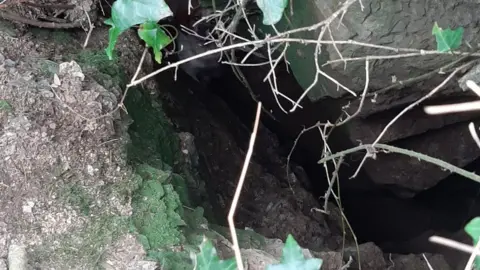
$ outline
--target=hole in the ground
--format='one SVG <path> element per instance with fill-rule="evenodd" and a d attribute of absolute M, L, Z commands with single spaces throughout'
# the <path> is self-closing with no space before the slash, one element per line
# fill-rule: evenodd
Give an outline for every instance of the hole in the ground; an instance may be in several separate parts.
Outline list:
<path fill-rule="evenodd" d="M 355 171 L 363 155 L 351 155 L 345 158 L 345 164 L 340 171 L 342 207 L 360 243 L 373 241 L 386 252 L 405 253 L 442 252 L 438 247 L 428 242 L 428 237 L 434 233 L 448 236 L 456 235 L 470 218 L 480 214 L 480 205 L 478 201 L 480 186 L 471 180 L 455 175 L 450 176 L 435 187 L 418 194 L 413 198 L 401 198 L 395 195 L 395 188 L 378 186 L 371 181 L 365 172 L 361 171 L 356 179 L 348 179 Z M 243 149 L 247 148 L 256 105 L 249 92 L 240 82 L 229 66 L 223 66 L 216 70 L 217 76 L 209 78 L 209 74 L 202 74 L 208 79 L 195 82 L 179 69 L 176 82 L 172 82 L 173 95 L 184 101 L 183 110 L 190 110 L 196 106 L 206 107 L 210 113 L 219 119 L 235 137 L 237 142 Z M 334 121 L 341 111 L 342 102 L 332 99 L 327 99 L 314 103 L 306 100 L 301 104 L 304 108 L 292 114 L 284 114 L 278 107 L 291 108 L 291 103 L 284 99 L 276 100 L 268 83 L 262 82 L 269 70 L 266 68 L 249 67 L 241 69 L 254 91 L 256 98 L 262 101 L 266 108 L 273 116 L 263 113 L 262 123 L 278 137 L 286 156 L 294 143 L 297 136 L 302 129 L 320 121 Z M 328 186 L 323 166 L 316 163 L 321 157 L 323 144 L 319 133 L 315 130 L 304 135 L 298 142 L 292 157 L 292 161 L 302 166 L 307 172 L 310 182 L 304 187 L 318 198 L 323 196 Z M 292 75 L 285 69 L 285 65 L 280 64 L 276 68 L 279 91 L 295 100 L 299 97 L 303 90 Z M 355 146 L 344 128 L 338 128 L 330 138 L 329 144 L 334 152 Z M 230 195 L 233 193 L 237 178 L 233 178 L 224 182 L 222 187 L 215 189 Z M 466 166 L 466 170 L 473 171 L 480 165 L 480 159 Z M 162 84 L 171 79 L 174 72 L 161 76 Z M 266 151 L 267 146 L 257 144 L 256 151 Z M 231 118 L 236 116 L 244 126 L 239 126 Z M 255 205 L 244 207 L 255 213 Z M 458 240 L 468 241 L 468 237 L 462 234 Z M 179 110 L 173 110 L 170 114 L 184 114 Z M 209 127 L 205 126 L 201 132 L 208 132 Z M 183 126 L 195 127 L 185 122 Z M 203 157 L 204 162 L 208 162 L 208 157 Z M 185 119 L 191 113 L 185 112 Z M 210 196 L 217 196 L 214 191 Z M 334 171 L 330 166 L 329 171 Z"/>
<path fill-rule="evenodd" d="M 342 191 L 342 205 L 349 221 L 352 225 L 360 243 L 372 241 L 385 247 L 386 251 L 394 253 L 418 253 L 432 251 L 432 246 L 425 242 L 423 247 L 416 242 L 411 246 L 405 245 L 405 241 L 416 239 L 432 231 L 447 234 L 461 230 L 469 219 L 480 214 L 480 206 L 477 199 L 480 185 L 470 180 L 457 175 L 452 175 L 433 188 L 420 193 L 415 198 L 403 199 L 395 195 L 391 190 L 374 185 L 364 173 L 357 179 L 348 180 L 358 165 L 359 158 L 352 158 L 340 173 L 344 181 L 360 183 L 346 186 Z M 242 122 L 246 126 L 241 134 L 236 130 L 239 143 L 244 146 L 248 143 L 249 130 L 254 118 L 255 103 L 248 92 L 238 81 L 234 74 L 224 67 L 223 74 L 219 79 L 215 79 L 205 88 L 221 98 Z M 263 113 L 263 124 L 277 135 L 284 146 L 286 155 L 292 145 L 296 135 L 303 124 L 310 124 L 336 116 L 338 108 L 333 101 L 330 108 L 319 109 L 306 102 L 307 113 L 297 113 L 290 117 L 280 115 L 274 119 Z M 292 160 L 298 164 L 302 165 L 307 172 L 311 181 L 311 191 L 317 198 L 324 194 L 326 186 L 323 167 L 317 164 L 322 146 L 318 132 L 310 136 L 305 136 L 303 145 L 298 145 Z M 243 70 L 259 98 L 268 105 L 275 103 L 267 97 L 272 94 L 268 86 L 260 80 L 266 73 L 264 69 L 251 68 Z M 231 115 L 224 112 L 225 108 L 203 94 L 194 93 L 200 97 L 205 96 L 199 99 L 214 115 L 223 118 L 223 122 L 229 123 Z M 299 93 L 292 89 L 300 89 L 293 78 L 284 70 L 280 68 L 277 77 L 284 89 L 291 89 L 290 93 L 293 97 Z M 343 143 L 349 139 L 341 134 L 332 143 L 337 150 L 345 149 L 354 145 L 350 143 Z M 473 172 L 480 164 L 479 159 L 464 168 Z M 199 87 L 193 86 L 191 91 L 196 91 Z M 402 243 L 396 250 L 395 243 Z M 259 152 L 264 147 L 258 146 Z"/>

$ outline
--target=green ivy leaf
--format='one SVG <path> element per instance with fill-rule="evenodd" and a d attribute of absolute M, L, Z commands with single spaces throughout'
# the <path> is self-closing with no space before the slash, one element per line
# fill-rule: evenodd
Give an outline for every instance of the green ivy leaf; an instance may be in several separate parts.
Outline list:
<path fill-rule="evenodd" d="M 0 111 L 12 112 L 12 108 L 10 104 L 5 100 L 0 100 Z"/>
<path fill-rule="evenodd" d="M 236 262 L 234 258 L 227 260 L 220 260 L 217 255 L 216 249 L 213 247 L 212 243 L 208 240 L 204 239 L 204 240 L 200 246 L 200 252 L 196 256 L 196 263 L 197 269 L 202 270 L 232 270 L 236 269 Z"/>
<path fill-rule="evenodd" d="M 152 47 L 154 52 L 155 60 L 160 64 L 162 59 L 162 54 L 161 50 L 166 46 L 172 42 L 172 40 L 156 22 L 148 22 L 141 25 L 138 31 L 139 37 L 146 42 L 147 46 Z"/>
<path fill-rule="evenodd" d="M 444 30 L 438 26 L 437 22 L 435 22 L 432 31 L 432 35 L 436 36 L 437 48 L 438 52 L 446 52 L 454 50 L 459 48 L 461 44 L 464 31 L 463 27 L 460 27 L 454 30 L 448 28 Z"/>
<path fill-rule="evenodd" d="M 263 24 L 268 25 L 273 25 L 279 22 L 288 3 L 288 0 L 257 0 L 257 4 L 263 14 Z"/>
<path fill-rule="evenodd" d="M 112 59 L 113 51 L 118 37 L 125 31 L 134 25 L 141 24 L 148 22 L 157 22 L 160 20 L 173 15 L 172 12 L 164 0 L 117 0 L 112 6 L 112 17 L 104 22 L 111 26 L 109 33 L 109 44 L 105 51 L 110 60 Z"/>
<path fill-rule="evenodd" d="M 480 237 L 480 217 L 477 217 L 473 219 L 465 226 L 465 231 L 472 237 L 475 242 L 476 243 Z"/>
<path fill-rule="evenodd" d="M 295 240 L 292 235 L 289 234 L 286 241 L 285 246 L 283 249 L 281 264 L 273 265 L 269 265 L 266 270 L 296 270 L 300 269 L 305 270 L 316 270 L 320 269 L 323 261 L 320 259 L 313 258 L 311 259 L 305 259 L 302 250 L 298 244 Z"/>
<path fill-rule="evenodd" d="M 477 217 L 473 219 L 465 226 L 465 231 L 470 235 L 473 241 L 474 246 L 477 245 L 478 242 L 480 238 L 480 217 Z M 475 260 L 475 269 L 480 269 L 480 258 L 478 255 Z"/>

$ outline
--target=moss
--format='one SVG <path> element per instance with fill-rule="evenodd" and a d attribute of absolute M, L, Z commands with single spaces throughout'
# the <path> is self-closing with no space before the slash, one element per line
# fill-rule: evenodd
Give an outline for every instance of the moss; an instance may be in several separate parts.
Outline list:
<path fill-rule="evenodd" d="M 52 36 L 55 43 L 64 45 L 73 44 L 71 43 L 76 41 L 74 39 L 72 36 L 69 31 L 60 30 L 54 29 L 56 30 L 52 30 L 50 34 Z"/>
<path fill-rule="evenodd" d="M 60 235 L 54 235 L 46 239 L 43 244 L 33 250 L 30 260 L 43 262 L 47 259 L 58 266 L 59 269 L 92 269 L 100 269 L 99 264 L 108 244 L 110 244 L 121 235 L 125 234 L 128 230 L 128 218 L 116 216 L 102 216 L 89 222 L 84 229 L 77 232 L 70 232 Z"/>
<path fill-rule="evenodd" d="M 242 230 L 236 229 L 236 234 L 239 241 L 240 248 L 251 249 L 249 248 L 258 249 L 262 249 L 266 246 L 265 237 L 251 230 Z M 214 225 L 210 225 L 211 228 L 226 238 L 230 240 L 230 232 L 228 228 L 222 226 Z"/>
<path fill-rule="evenodd" d="M 159 261 L 165 269 L 187 269 L 182 267 L 166 267 L 166 265 L 175 265 L 179 264 L 179 258 L 189 258 L 187 253 L 176 254 L 176 251 L 187 243 L 184 236 L 186 223 L 183 219 L 184 214 L 181 201 L 178 195 L 175 191 L 172 185 L 167 182 L 170 177 L 170 173 L 156 169 L 147 165 L 142 165 L 137 168 L 136 173 L 142 177 L 142 183 L 139 189 L 135 193 L 132 199 L 132 205 L 133 211 L 131 219 L 134 229 L 139 235 L 138 239 L 142 244 L 147 252 L 149 258 Z M 191 267 L 191 262 L 188 260 L 184 267 Z"/>
<path fill-rule="evenodd" d="M 70 184 L 66 186 L 60 192 L 60 199 L 64 201 L 75 209 L 77 209 L 83 214 L 87 216 L 90 214 L 90 206 L 93 200 L 84 187 L 76 184 Z"/>
<path fill-rule="evenodd" d="M 61 45 L 70 45 L 74 43 L 75 41 L 71 34 L 68 31 L 56 29 L 35 28 L 31 28 L 30 31 L 32 33 L 36 40 L 47 41 L 49 41 L 53 40 L 56 44 Z"/>
<path fill-rule="evenodd" d="M 49 78 L 53 78 L 54 74 L 58 73 L 59 65 L 59 64 L 53 61 L 46 59 L 38 59 L 39 69 L 39 75 Z"/>
<path fill-rule="evenodd" d="M 73 60 L 79 64 L 84 74 L 92 78 L 106 89 L 110 89 L 118 87 L 122 90 L 124 90 L 127 80 L 125 73 L 119 64 L 117 59 L 109 60 L 104 51 L 102 50 L 80 50 L 69 54 L 65 54 L 63 60 L 67 62 Z"/>
<path fill-rule="evenodd" d="M 180 200 L 183 204 L 184 205 L 188 207 L 193 207 L 189 194 L 189 192 L 185 178 L 178 174 L 173 173 L 171 176 L 170 181 L 178 195 L 179 195 Z"/>
<path fill-rule="evenodd" d="M 177 135 L 175 134 L 160 105 L 156 102 L 151 100 L 144 92 L 137 88 L 131 88 L 125 100 L 125 105 L 129 114 L 133 121 L 129 128 L 129 132 L 132 143 L 128 146 L 128 156 L 130 161 L 136 164 L 146 163 L 155 168 L 165 170 L 169 170 L 175 163 L 178 158 L 180 149 Z"/>
<path fill-rule="evenodd" d="M 199 207 L 195 208 L 189 196 L 189 189 L 183 172 L 177 172 L 172 168 L 178 168 L 180 146 L 178 137 L 164 113 L 161 104 L 152 99 L 150 95 L 139 88 L 131 88 L 124 103 L 132 122 L 129 126 L 129 133 L 131 142 L 127 147 L 127 154 L 129 162 L 135 169 L 135 174 L 142 179 L 139 187 L 134 193 L 132 200 L 132 231 L 137 233 L 138 239 L 148 254 L 148 258 L 158 261 L 164 269 L 193 269 L 190 253 L 196 252 L 206 232 L 207 222 L 205 218 L 203 209 Z"/>

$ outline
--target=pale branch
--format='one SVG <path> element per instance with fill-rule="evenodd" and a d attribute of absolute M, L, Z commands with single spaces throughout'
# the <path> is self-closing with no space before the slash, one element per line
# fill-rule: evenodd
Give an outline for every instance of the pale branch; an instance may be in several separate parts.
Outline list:
<path fill-rule="evenodd" d="M 238 239 L 236 234 L 236 230 L 234 220 L 235 211 L 237 207 L 240 196 L 245 179 L 248 168 L 250 161 L 252 155 L 257 133 L 258 128 L 260 120 L 262 104 L 259 102 L 257 107 L 256 116 L 251 136 L 248 150 L 245 159 L 239 180 L 235 192 L 229 212 L 227 217 L 230 231 L 232 238 L 233 248 L 235 255 L 237 266 L 239 270 L 243 270 L 244 268 L 241 255 L 240 250 Z"/>
<path fill-rule="evenodd" d="M 386 133 L 389 129 L 398 119 L 416 106 L 417 106 L 424 101 L 432 96 L 436 93 L 450 81 L 453 77 L 453 76 L 464 68 L 472 64 L 472 61 L 457 68 L 444 80 L 436 87 L 424 96 L 411 104 L 405 108 L 399 113 L 387 124 L 379 135 L 376 139 L 372 144 L 373 145 L 377 144 Z M 353 178 L 357 176 L 366 160 L 369 157 L 368 152 L 363 158 L 355 173 L 351 178 Z"/>
<path fill-rule="evenodd" d="M 365 144 L 342 151 L 336 153 L 322 159 L 317 162 L 320 164 L 322 164 L 328 161 L 350 154 L 357 152 L 361 150 L 367 150 L 367 152 L 374 151 L 377 149 L 382 149 L 388 151 L 384 153 L 391 152 L 409 156 L 415 158 L 419 159 L 424 161 L 438 166 L 446 170 L 450 171 L 467 178 L 480 183 L 480 176 L 472 172 L 467 171 L 459 167 L 439 159 L 420 153 L 414 151 L 401 148 L 384 144 L 380 144 Z"/>

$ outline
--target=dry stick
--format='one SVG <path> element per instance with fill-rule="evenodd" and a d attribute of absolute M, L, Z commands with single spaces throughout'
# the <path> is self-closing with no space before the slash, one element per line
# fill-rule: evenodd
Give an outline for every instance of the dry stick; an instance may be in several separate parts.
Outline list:
<path fill-rule="evenodd" d="M 427 106 L 423 110 L 428 114 L 440 114 L 456 112 L 462 112 L 476 110 L 480 110 L 480 101 L 474 101 L 472 102 L 460 103 L 449 105 Z M 475 126 L 473 122 L 470 122 L 468 126 L 470 134 L 477 145 L 480 149 L 480 139 L 475 129 Z M 480 97 L 480 87 L 474 82 L 469 79 L 466 83 L 470 90 L 476 94 Z"/>
<path fill-rule="evenodd" d="M 267 43 L 268 53 L 269 58 L 269 62 L 271 67 L 270 71 L 272 71 L 272 76 L 271 78 L 269 74 L 265 79 L 268 79 L 269 82 L 271 87 L 272 92 L 279 107 L 285 114 L 288 114 L 281 104 L 278 99 L 277 93 L 279 93 L 278 88 L 276 76 L 275 69 L 272 58 L 272 54 L 269 52 L 271 52 L 270 43 Z M 272 86 L 272 82 L 273 80 L 273 84 Z M 284 52 L 286 51 L 285 49 Z"/>
<path fill-rule="evenodd" d="M 318 56 L 321 52 L 321 46 L 319 42 L 322 41 L 324 35 L 326 31 L 325 27 L 329 27 L 329 26 L 341 13 L 340 23 L 349 6 L 357 1 L 353 1 L 347 0 L 340 9 L 333 13 L 328 18 L 321 22 L 313 26 L 309 29 L 310 31 L 315 30 L 322 27 L 322 29 L 319 34 L 317 39 L 317 43 L 314 55 L 316 70 L 315 77 L 312 83 L 304 92 L 297 101 L 290 111 L 290 112 L 294 112 L 298 106 L 298 105 L 307 95 L 310 90 L 317 84 L 319 75 L 320 74 L 332 81 L 339 87 L 343 88 L 349 92 L 354 96 L 356 96 L 356 93 L 352 91 L 345 87 L 322 71 L 318 62 Z M 301 30 L 301 28 L 293 30 L 282 33 L 283 36 L 287 33 L 291 33 L 296 31 Z M 363 12 L 363 6 L 361 2 L 360 3 Z M 280 34 L 277 35 L 280 36 Z"/>
<path fill-rule="evenodd" d="M 170 65 L 166 66 L 143 77 L 142 78 L 131 83 L 127 86 L 132 86 L 137 84 L 158 74 L 164 71 L 178 66 L 189 61 L 203 57 L 213 54 L 222 52 L 228 50 L 250 45 L 259 45 L 264 44 L 269 41 L 274 42 L 282 42 L 280 38 L 294 33 L 308 31 L 312 31 L 330 22 L 340 14 L 343 12 L 357 0 L 347 0 L 340 9 L 335 12 L 327 19 L 323 21 L 313 25 L 306 27 L 299 28 L 287 31 L 280 34 L 275 37 L 279 39 L 268 38 L 263 40 L 256 40 L 242 43 L 234 44 L 221 48 L 216 49 L 200 54 L 191 57 L 177 62 Z"/>
<path fill-rule="evenodd" d="M 172 68 L 176 68 L 180 65 L 190 61 L 208 56 L 214 54 L 221 53 L 225 51 L 246 46 L 257 45 L 262 45 L 268 42 L 274 43 L 291 42 L 303 42 L 303 39 L 282 38 L 288 33 L 292 31 L 281 33 L 281 34 L 277 36 L 267 38 L 263 40 L 257 40 L 239 43 L 238 43 L 208 51 L 176 62 L 155 71 L 139 79 L 134 81 L 127 86 L 133 86 L 138 84 L 146 80 L 151 78 L 164 71 Z M 443 52 L 433 51 L 428 51 L 427 50 L 428 54 L 437 55 L 448 54 Z M 426 53 L 415 53 L 407 55 L 410 57 L 415 56 L 423 55 Z M 332 42 L 328 41 L 315 41 L 316 43 L 323 44 L 328 44 Z M 253 54 L 258 47 L 256 47 L 250 51 L 248 55 Z M 397 58 L 393 55 L 386 59 Z M 466 55 L 466 53 L 460 53 L 457 55 Z M 334 43 L 338 44 L 342 41 L 337 41 Z M 242 61 L 243 64 L 247 57 L 246 57 Z M 372 57 L 368 58 L 372 60 Z M 467 54 L 470 55 L 475 55 L 473 54 Z M 365 60 L 366 58 L 361 59 Z M 477 55 L 480 56 L 480 54 Z"/>
<path fill-rule="evenodd" d="M 60 9 L 73 9 L 77 6 L 73 5 L 65 4 L 47 4 L 30 2 L 26 2 L 20 1 L 23 5 L 25 5 L 33 7 L 41 8 Z"/>
<path fill-rule="evenodd" d="M 369 85 L 369 61 L 368 58 L 365 62 L 365 84 L 364 88 L 359 105 L 356 111 L 356 112 L 349 116 L 344 120 L 336 124 L 335 123 L 327 136 L 329 136 L 335 127 L 337 127 L 345 124 L 358 115 L 361 111 L 362 110 L 365 98 L 366 98 Z"/>
<path fill-rule="evenodd" d="M 323 134 L 324 134 L 320 129 L 325 146 L 328 147 L 327 142 L 328 138 L 335 127 L 341 126 L 349 121 L 359 114 L 363 106 L 364 101 L 367 94 L 369 83 L 369 62 L 370 61 L 366 60 L 365 67 L 365 86 L 363 91 L 361 100 L 356 112 L 341 122 L 333 125 L 329 123 L 325 124 L 325 127 L 332 127 L 328 133 L 324 137 Z M 289 161 L 298 141 L 303 134 L 304 133 L 316 127 L 320 128 L 321 123 L 316 123 L 316 124 L 306 129 L 304 128 L 299 134 L 295 140 L 291 150 L 287 158 L 287 178 L 288 180 L 288 175 Z M 330 183 L 330 187 L 324 197 L 325 197 L 324 211 L 328 214 L 327 204 L 329 196 L 331 192 L 332 183 Z M 335 179 L 335 173 L 333 177 Z M 324 153 L 327 154 L 329 153 Z"/>
<path fill-rule="evenodd" d="M 292 191 L 293 191 L 289 179 L 289 170 L 291 157 L 295 149 L 298 142 L 303 134 L 315 128 L 319 125 L 320 125 L 320 122 L 315 123 L 317 124 L 311 126 L 307 128 L 304 127 L 302 131 L 299 133 L 294 141 L 294 143 L 287 157 L 286 172 L 286 174 L 289 186 Z"/>
<path fill-rule="evenodd" d="M 474 255 L 477 254 L 480 250 L 480 241 L 478 241 L 480 239 L 477 239 L 477 244 L 475 246 L 474 253 L 473 251 L 469 259 L 465 268 L 465 270 L 471 270 L 473 267 L 474 260 L 476 256 Z"/>
<path fill-rule="evenodd" d="M 467 87 L 469 87 L 469 89 L 475 93 L 479 98 L 480 96 L 480 86 L 478 86 L 475 82 L 471 80 L 467 80 L 466 83 Z"/>
<path fill-rule="evenodd" d="M 437 92 L 448 82 L 452 79 L 454 75 L 467 66 L 473 64 L 470 62 L 457 68 L 440 84 L 426 95 L 405 108 L 387 124 L 375 141 L 372 144 L 373 149 L 375 146 L 381 139 L 392 125 L 402 116 L 409 111 L 414 107 L 418 105 L 425 100 L 429 98 Z M 362 160 L 361 163 L 354 174 L 349 178 L 354 178 L 357 176 L 366 160 L 369 157 L 368 152 Z"/>
<path fill-rule="evenodd" d="M 239 180 L 232 202 L 229 212 L 228 217 L 228 221 L 230 230 L 232 237 L 233 248 L 235 253 L 236 262 L 239 270 L 243 270 L 244 268 L 241 256 L 240 249 L 236 232 L 234 221 L 234 215 L 236 210 L 240 195 L 244 182 L 247 171 L 253 151 L 254 146 L 259 123 L 262 105 L 261 102 L 258 102 L 256 117 L 247 153 L 242 170 Z"/>
<path fill-rule="evenodd" d="M 41 28 L 60 29 L 65 29 L 76 28 L 81 27 L 81 26 L 80 22 L 68 23 L 45 22 L 43 22 L 26 18 L 19 15 L 4 11 L 0 11 L 0 18 L 2 18 L 8 20 L 14 21 L 34 26 Z"/>
<path fill-rule="evenodd" d="M 429 269 L 430 270 L 434 270 L 427 258 L 423 252 L 422 255 L 427 264 L 427 265 Z"/>
<path fill-rule="evenodd" d="M 127 87 L 130 87 L 138 84 L 150 78 L 151 78 L 164 71 L 172 68 L 176 68 L 182 64 L 186 63 L 193 60 L 208 56 L 214 54 L 221 53 L 221 52 L 253 44 L 262 44 L 266 42 L 265 40 L 260 40 L 258 41 L 246 42 L 234 44 L 224 47 L 215 49 L 184 59 L 171 64 L 157 70 L 137 80 L 131 82 Z"/>
<path fill-rule="evenodd" d="M 335 181 L 339 181 L 339 170 L 343 162 L 343 156 L 341 156 L 335 166 L 334 172 L 331 174 L 333 175 L 328 188 L 324 196 L 324 203 L 323 210 L 325 214 L 328 214 L 329 213 L 328 208 L 329 197 L 333 190 L 333 185 L 337 182 Z"/>
<path fill-rule="evenodd" d="M 141 67 L 143 63 L 146 56 L 147 51 L 148 53 L 148 48 L 146 47 L 143 52 L 141 58 L 141 60 L 138 66 L 137 65 L 137 69 L 131 81 L 133 81 L 137 78 L 139 73 L 140 73 Z"/>
<path fill-rule="evenodd" d="M 374 145 L 379 142 L 384 135 L 391 126 L 403 115 L 414 107 L 420 104 L 420 103 L 434 95 L 437 92 L 452 79 L 454 75 L 464 68 L 472 64 L 473 63 L 469 62 L 457 68 L 440 84 L 426 95 L 420 99 L 410 105 L 400 112 L 395 118 L 390 121 L 377 138 L 373 143 L 373 145 Z"/>
<path fill-rule="evenodd" d="M 338 59 L 327 61 L 323 66 L 332 64 L 340 62 L 349 62 L 369 59 L 374 60 L 378 60 L 395 59 L 412 57 L 417 56 L 433 55 L 444 54 L 462 56 L 480 56 L 480 53 L 455 52 L 441 53 L 437 51 L 430 51 L 420 50 L 420 52 L 400 54 L 394 55 L 370 55 L 359 57 Z"/>
<path fill-rule="evenodd" d="M 89 40 L 94 28 L 94 25 L 92 23 L 88 13 L 84 8 L 82 8 L 88 20 L 89 28 L 85 41 L 83 45 L 83 49 L 85 49 L 87 47 Z"/>
<path fill-rule="evenodd" d="M 467 253 L 474 254 L 478 256 L 480 256 L 480 250 L 477 250 L 472 246 L 453 240 L 446 238 L 438 236 L 431 236 L 429 239 L 430 242 L 436 243 L 445 246 Z"/>
<path fill-rule="evenodd" d="M 365 69 L 365 73 L 366 75 L 364 91 L 363 91 L 361 100 L 358 108 L 356 112 L 339 123 L 333 125 L 329 123 L 325 124 L 326 127 L 332 127 L 326 137 L 325 141 L 326 141 L 333 130 L 334 128 L 342 125 L 346 123 L 352 119 L 357 115 L 359 114 L 363 106 L 364 101 L 366 96 L 367 96 L 367 92 L 369 84 L 369 62 L 370 61 L 366 60 Z M 319 121 L 316 124 L 307 128 L 305 128 L 298 134 L 290 151 L 287 157 L 287 168 L 286 166 L 287 174 L 287 179 L 290 179 L 288 178 L 289 172 L 289 165 L 291 156 L 299 140 L 304 133 L 318 127 L 318 128 L 322 125 Z M 324 210 L 328 212 L 326 208 L 324 206 Z M 289 185 L 291 189 L 290 182 L 289 184 Z"/>
<path fill-rule="evenodd" d="M 423 110 L 428 114 L 440 114 L 456 112 L 463 112 L 467 111 L 480 110 L 480 101 L 474 101 L 472 102 L 460 103 L 448 105 L 426 106 Z M 480 149 L 480 139 L 475 129 L 474 123 L 470 122 L 468 126 L 470 134 L 477 145 Z M 474 82 L 469 79 L 466 83 L 470 90 L 480 97 L 480 87 Z"/>
<path fill-rule="evenodd" d="M 359 114 L 363 106 L 363 103 L 367 94 L 368 86 L 370 82 L 369 69 L 369 62 L 367 59 L 365 62 L 365 86 L 363 90 L 362 97 L 362 98 L 356 112 L 343 121 L 337 124 L 333 125 L 326 123 L 325 128 L 330 127 L 328 126 L 333 126 L 325 137 L 324 140 L 324 144 L 327 145 L 327 141 L 334 128 L 342 125 L 346 123 L 352 119 L 357 115 Z M 325 200 L 324 209 L 327 213 L 328 212 L 327 207 L 327 203 L 330 196 L 331 190 L 332 186 L 333 188 L 333 183 L 330 183 L 330 187 L 329 188 L 325 194 Z M 338 179 L 338 169 L 340 168 L 335 168 L 336 174 L 334 171 L 334 175 L 332 181 L 334 181 L 336 175 Z M 340 163 L 344 160 L 340 159 Z M 323 135 L 322 131 L 320 131 Z M 325 154 L 327 154 L 326 151 Z"/>
<path fill-rule="evenodd" d="M 352 148 L 333 154 L 318 161 L 319 165 L 327 161 L 338 158 L 342 156 L 356 152 L 362 150 L 373 151 L 377 148 L 378 149 L 382 149 L 388 151 L 385 153 L 392 152 L 397 153 L 409 156 L 428 162 L 455 173 L 472 180 L 480 183 L 480 176 L 474 173 L 465 170 L 461 168 L 449 163 L 442 160 L 420 153 L 414 151 L 401 148 L 384 144 L 365 144 Z"/>
<path fill-rule="evenodd" d="M 467 102 L 458 103 L 441 105 L 426 106 L 424 109 L 425 113 L 432 115 L 436 115 L 454 113 L 463 112 L 476 111 L 480 110 L 480 101 L 471 101 Z"/>
<path fill-rule="evenodd" d="M 347 0 L 342 6 L 342 7 L 330 15 L 330 17 L 324 20 L 313 25 L 298 28 L 283 32 L 280 36 L 288 36 L 295 33 L 304 32 L 314 31 L 315 30 L 332 22 L 338 15 L 342 14 L 353 4 L 359 0 Z"/>
<path fill-rule="evenodd" d="M 479 138 L 474 126 L 473 122 L 470 122 L 469 125 L 469 130 L 471 134 L 472 137 L 476 143 L 478 148 L 480 148 L 480 138 Z M 480 88 L 475 82 L 471 80 L 467 80 L 466 84 L 469 89 L 471 90 L 480 97 Z"/>
<path fill-rule="evenodd" d="M 428 114 L 443 114 L 448 113 L 463 112 L 480 110 L 480 101 L 472 101 L 468 102 L 458 103 L 453 104 L 443 105 L 425 106 L 424 111 Z M 470 90 L 480 97 L 480 87 L 474 82 L 469 79 L 466 83 Z"/>
<path fill-rule="evenodd" d="M 331 41 L 333 42 L 333 46 L 340 59 L 343 59 L 343 56 L 337 46 L 337 43 L 336 43 L 331 30 L 329 25 L 328 27 L 327 25 L 327 27 Z M 344 70 L 346 69 L 347 65 L 346 61 L 345 63 L 344 61 Z"/>
<path fill-rule="evenodd" d="M 479 138 L 474 126 L 473 122 L 470 122 L 468 127 L 471 135 L 475 142 L 476 142 L 478 148 L 479 147 L 480 149 L 480 138 Z"/>
<path fill-rule="evenodd" d="M 338 195 L 336 195 L 334 191 L 330 191 L 338 205 L 342 218 L 343 243 L 342 248 L 342 257 L 344 248 L 346 232 L 345 227 L 345 223 L 347 224 L 348 228 L 351 232 L 354 239 L 357 251 L 357 255 L 358 269 L 361 270 L 361 262 L 360 251 L 357 238 L 355 233 L 348 219 L 343 211 L 341 200 L 341 193 L 339 181 L 337 181 L 337 189 Z M 327 142 L 328 135 L 324 134 L 327 133 L 319 127 L 321 126 L 317 126 L 324 144 L 324 148 L 323 151 L 322 156 L 327 156 L 325 155 L 331 154 L 331 150 Z M 326 163 L 323 163 L 327 179 L 329 183 L 334 180 L 330 180 L 329 175 L 328 167 Z M 340 158 L 338 166 L 334 158 L 333 162 L 337 170 L 341 164 L 343 158 Z M 324 128 L 327 129 L 326 125 Z M 326 210 L 328 209 L 323 209 Z"/>
<path fill-rule="evenodd" d="M 392 89 L 398 88 L 405 87 L 414 83 L 425 80 L 437 74 L 440 74 L 448 70 L 453 66 L 462 61 L 468 58 L 470 56 L 464 56 L 451 62 L 441 67 L 416 77 L 411 78 L 404 80 L 397 81 L 397 82 L 391 85 L 376 91 L 372 93 L 368 94 L 368 97 L 373 97 L 377 95 L 388 91 Z"/>

